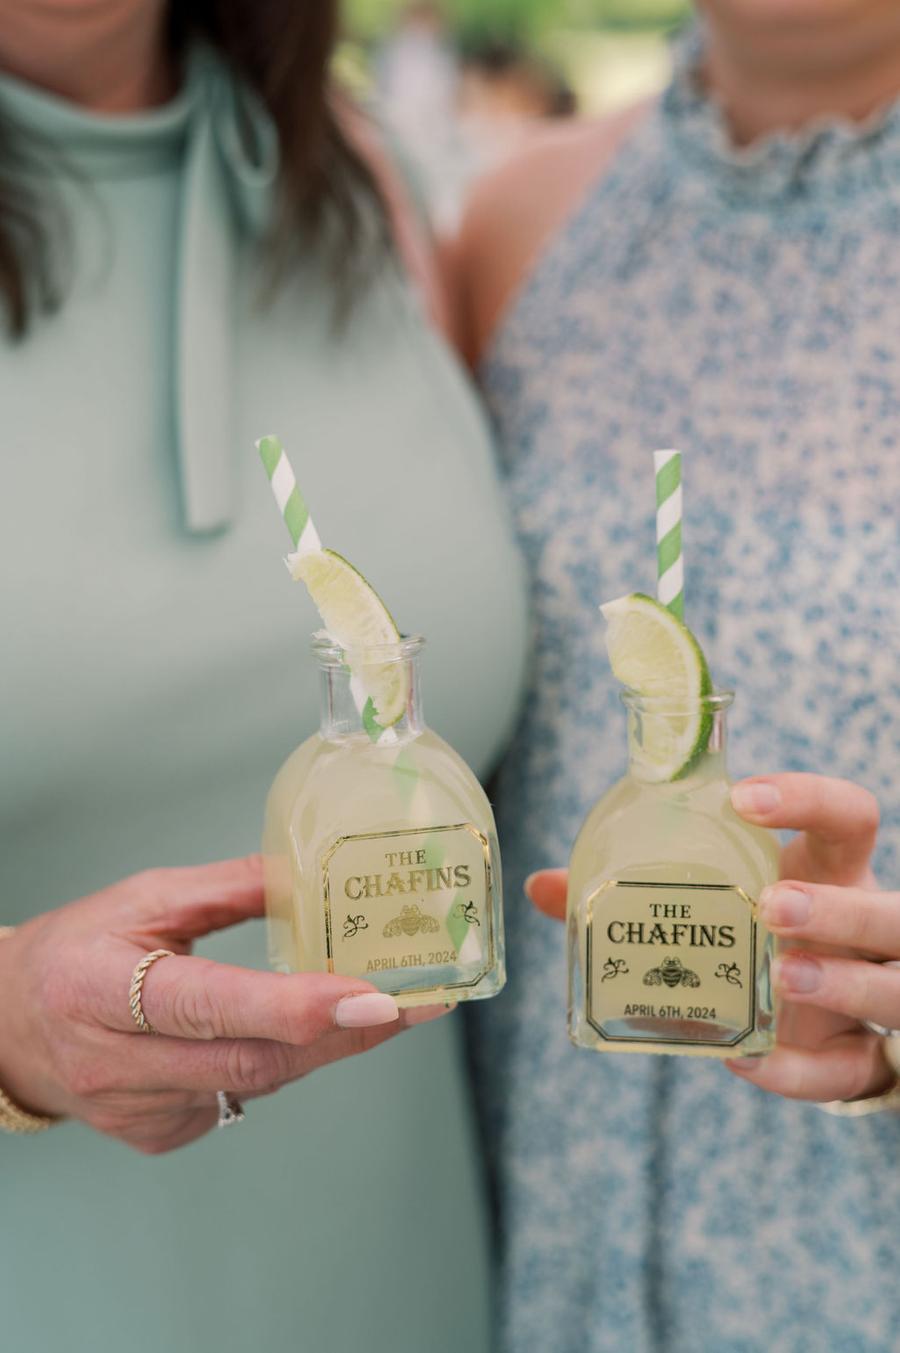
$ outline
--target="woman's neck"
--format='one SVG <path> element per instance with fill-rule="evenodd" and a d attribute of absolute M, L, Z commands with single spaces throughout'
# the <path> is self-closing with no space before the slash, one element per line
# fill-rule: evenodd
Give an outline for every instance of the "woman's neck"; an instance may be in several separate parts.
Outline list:
<path fill-rule="evenodd" d="M 858 15 L 844 26 L 812 19 L 779 27 L 770 19 L 759 24 L 759 33 L 753 33 L 751 24 L 733 25 L 708 15 L 704 78 L 721 103 L 736 143 L 743 146 L 777 130 L 794 130 L 824 117 L 841 117 L 860 123 L 900 96 L 900 6 L 866 30 L 867 20 Z"/>
<path fill-rule="evenodd" d="M 0 70 L 97 112 L 112 113 L 134 112 L 164 103 L 174 94 L 175 80 L 165 41 L 166 0 L 84 0 L 80 3 L 52 3 L 39 6 L 23 5 L 17 0 L 0 0 Z"/>

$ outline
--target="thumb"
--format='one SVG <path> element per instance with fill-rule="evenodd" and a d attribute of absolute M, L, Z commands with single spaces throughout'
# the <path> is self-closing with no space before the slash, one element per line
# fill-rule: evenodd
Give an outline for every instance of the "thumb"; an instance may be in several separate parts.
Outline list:
<path fill-rule="evenodd" d="M 198 937 L 264 914 L 263 865 L 259 854 L 198 866 L 152 869 L 125 881 L 133 909 L 133 915 L 140 931 L 187 944 Z"/>
<path fill-rule="evenodd" d="M 568 879 L 568 870 L 561 868 L 538 871 L 527 878 L 524 885 L 524 892 L 537 908 L 553 918 L 560 920 L 565 920 Z"/>

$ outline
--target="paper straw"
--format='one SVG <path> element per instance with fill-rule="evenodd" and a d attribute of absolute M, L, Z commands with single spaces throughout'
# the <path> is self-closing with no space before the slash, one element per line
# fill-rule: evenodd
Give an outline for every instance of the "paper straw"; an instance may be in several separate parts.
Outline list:
<path fill-rule="evenodd" d="M 278 507 L 298 556 L 322 550 L 321 540 L 311 518 L 308 507 L 297 485 L 293 469 L 279 439 L 272 434 L 258 439 L 256 446 L 265 469 Z M 351 671 L 350 687 L 354 702 L 372 741 L 388 744 L 398 741 L 394 728 L 382 728 L 375 719 L 375 707 L 358 676 Z M 292 574 L 291 559 L 286 562 Z"/>
<path fill-rule="evenodd" d="M 297 486 L 295 475 L 285 452 L 278 438 L 272 435 L 263 437 L 255 443 L 267 474 L 279 510 L 282 515 L 297 553 L 303 554 L 321 550 L 321 542 L 310 516 L 307 505 Z"/>
<path fill-rule="evenodd" d="M 657 565 L 658 577 L 657 592 L 658 600 L 680 620 L 684 621 L 684 574 L 682 548 L 682 456 L 678 450 L 654 451 L 657 515 Z"/>

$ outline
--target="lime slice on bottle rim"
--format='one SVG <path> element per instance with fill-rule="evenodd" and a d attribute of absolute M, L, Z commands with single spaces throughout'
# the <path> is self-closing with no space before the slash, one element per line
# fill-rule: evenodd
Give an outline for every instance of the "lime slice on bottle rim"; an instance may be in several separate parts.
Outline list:
<path fill-rule="evenodd" d="M 662 604 L 647 596 L 636 592 L 600 607 L 607 624 L 606 642 L 613 673 L 638 699 L 642 729 L 636 754 L 643 776 L 658 782 L 677 780 L 687 775 L 706 750 L 712 729 L 712 713 L 707 699 L 713 692 L 711 676 L 702 649 L 689 629 Z"/>
<path fill-rule="evenodd" d="M 289 556 L 292 578 L 305 584 L 329 635 L 343 650 L 352 672 L 360 680 L 373 704 L 377 724 L 384 729 L 397 722 L 405 712 L 408 694 L 406 668 L 401 661 L 377 662 L 378 649 L 401 644 L 401 635 L 387 607 L 365 577 L 341 555 L 328 548 Z"/>

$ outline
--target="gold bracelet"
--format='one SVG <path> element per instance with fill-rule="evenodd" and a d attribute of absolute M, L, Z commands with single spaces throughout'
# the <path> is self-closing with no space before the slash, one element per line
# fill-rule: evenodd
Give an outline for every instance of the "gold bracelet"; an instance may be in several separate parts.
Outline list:
<path fill-rule="evenodd" d="M 34 1134 L 39 1133 L 54 1125 L 59 1119 L 30 1113 L 18 1106 L 0 1088 L 0 1131 L 16 1134 Z M 1 926 L 0 931 L 0 940 L 13 934 L 14 927 Z"/>
<path fill-rule="evenodd" d="M 900 1033 L 894 1032 L 882 1037 L 882 1050 L 886 1063 L 895 1076 L 895 1082 L 881 1093 L 857 1100 L 820 1103 L 818 1107 L 823 1111 L 836 1116 L 849 1117 L 862 1117 L 877 1113 L 894 1110 L 900 1110 Z"/>

